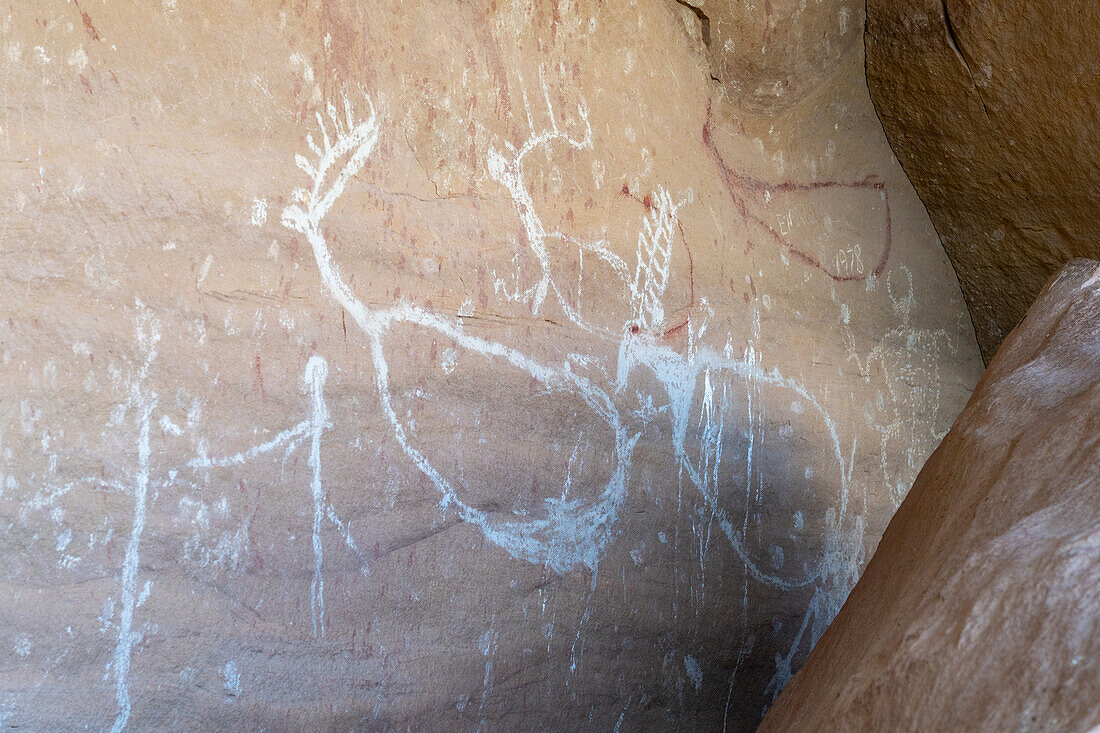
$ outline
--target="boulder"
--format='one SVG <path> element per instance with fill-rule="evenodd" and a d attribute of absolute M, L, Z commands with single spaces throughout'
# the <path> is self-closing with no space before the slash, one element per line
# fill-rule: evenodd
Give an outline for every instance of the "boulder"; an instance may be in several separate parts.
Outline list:
<path fill-rule="evenodd" d="M 1078 259 L 1068 264 L 1049 284 L 997 353 L 962 414 L 925 465 L 839 615 L 763 721 L 760 731 L 815 730 L 1089 730 L 1100 723 L 1100 376 L 1100 262 Z"/>

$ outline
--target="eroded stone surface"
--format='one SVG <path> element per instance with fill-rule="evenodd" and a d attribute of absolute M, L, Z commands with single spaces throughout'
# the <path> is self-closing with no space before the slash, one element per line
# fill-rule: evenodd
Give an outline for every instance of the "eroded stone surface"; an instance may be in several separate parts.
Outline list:
<path fill-rule="evenodd" d="M 1071 262 L 1049 285 L 996 355 L 961 416 L 922 470 L 841 613 L 764 720 L 761 730 L 1010 730 L 1090 730 L 1100 722 L 1100 563 L 1100 529 L 1097 521 L 1100 462 L 1100 262 L 1081 259 Z"/>
<path fill-rule="evenodd" d="M 1046 281 L 1072 257 L 1100 258 L 1100 220 L 1096 215 L 1096 191 L 1100 189 L 1100 147 L 1096 143 L 1096 125 L 1100 115 L 1100 69 L 1097 65 L 1100 5 L 1090 2 L 1026 2 L 1022 0 L 868 0 L 867 79 L 887 136 L 929 211 L 957 273 L 973 317 L 979 343 L 987 362 L 1007 333 L 1018 323 Z"/>
<path fill-rule="evenodd" d="M 809 84 L 784 45 L 748 78 L 715 81 L 698 14 L 678 3 L 112 3 L 10 3 L 2 24 L 4 205 L 0 243 L 3 584 L 0 641 L 9 648 L 0 698 L 3 721 L 26 727 L 109 727 L 438 728 L 752 726 L 835 613 L 916 471 L 967 396 L 980 364 L 957 283 L 924 212 L 887 148 L 864 87 L 858 43 Z M 818 21 L 839 29 L 846 2 L 784 11 L 783 32 L 810 38 Z M 771 106 L 745 98 L 767 77 L 806 87 Z M 766 2 L 746 26 L 766 52 L 776 23 Z"/>

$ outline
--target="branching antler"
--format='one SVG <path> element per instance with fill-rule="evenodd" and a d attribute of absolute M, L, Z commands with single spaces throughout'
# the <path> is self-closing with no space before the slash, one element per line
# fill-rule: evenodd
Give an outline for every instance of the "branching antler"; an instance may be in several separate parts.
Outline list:
<path fill-rule="evenodd" d="M 678 208 L 691 200 L 691 196 L 678 202 L 673 202 L 671 195 L 662 187 L 658 187 L 651 205 L 647 197 L 647 216 L 643 221 L 643 228 L 638 236 L 636 269 L 633 280 L 629 284 L 633 321 L 643 331 L 652 333 L 657 331 L 664 322 L 663 297 L 668 284 L 671 266 L 671 251 Z"/>
<path fill-rule="evenodd" d="M 313 181 L 312 190 L 296 188 L 293 193 L 294 202 L 283 211 L 282 224 L 305 234 L 316 228 L 342 193 L 347 182 L 358 173 L 371 153 L 378 139 L 379 127 L 373 104 L 370 99 L 366 98 L 370 111 L 366 119 L 357 122 L 351 103 L 345 92 L 343 96 L 343 119 L 332 103 L 327 104 L 326 111 L 336 139 L 331 138 L 320 111 L 316 116 L 322 139 L 320 147 L 310 133 L 306 137 L 307 144 L 318 160 L 314 162 L 300 154 L 296 155 L 296 163 Z M 332 174 L 338 163 L 340 167 Z"/>

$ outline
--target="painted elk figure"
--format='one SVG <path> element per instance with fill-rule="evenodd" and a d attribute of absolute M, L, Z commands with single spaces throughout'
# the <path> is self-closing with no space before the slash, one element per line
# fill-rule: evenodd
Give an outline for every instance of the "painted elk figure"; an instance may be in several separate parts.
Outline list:
<path fill-rule="evenodd" d="M 750 576 L 761 582 L 784 590 L 823 582 L 831 558 L 825 557 L 816 566 L 783 573 L 771 571 L 746 542 L 748 519 L 737 521 L 719 494 L 719 472 L 727 408 L 743 408 L 761 388 L 783 394 L 787 404 L 805 405 L 830 442 L 824 470 L 841 490 L 841 515 L 845 511 L 850 478 L 837 429 L 821 404 L 799 383 L 763 366 L 752 349 L 742 358 L 694 343 L 684 355 L 659 338 L 664 325 L 662 298 L 668 279 L 670 243 L 678 209 L 684 205 L 659 188 L 639 234 L 637 264 L 632 268 L 603 242 L 583 242 L 560 232 L 548 230 L 537 216 L 524 181 L 523 161 L 530 152 L 558 144 L 580 149 L 592 145 L 584 106 L 579 109 L 585 135 L 571 135 L 550 111 L 550 129 L 534 135 L 521 147 L 489 152 L 488 169 L 494 179 L 509 190 L 526 234 L 527 243 L 541 271 L 533 285 L 503 293 L 509 300 L 526 302 L 535 314 L 548 302 L 557 303 L 571 324 L 597 337 L 618 342 L 618 359 L 610 383 L 602 384 L 577 374 L 570 363 L 544 364 L 515 348 L 471 334 L 459 318 L 439 314 L 404 300 L 382 308 L 371 308 L 353 292 L 333 258 L 322 224 L 348 184 L 367 162 L 379 139 L 380 124 L 372 103 L 365 119 L 359 119 L 345 96 L 342 110 L 328 104 L 327 121 L 318 113 L 321 142 L 306 135 L 314 159 L 297 156 L 298 166 L 312 179 L 311 189 L 297 188 L 282 217 L 284 225 L 304 235 L 312 248 L 325 290 L 348 313 L 368 340 L 375 372 L 374 382 L 383 411 L 403 452 L 441 493 L 441 510 L 454 509 L 462 519 L 478 526 L 486 538 L 516 557 L 563 573 L 582 565 L 594 571 L 607 545 L 612 541 L 630 481 L 632 451 L 642 432 L 632 412 L 620 406 L 635 374 L 650 372 L 665 393 L 646 397 L 659 400 L 672 425 L 672 452 L 680 473 L 701 492 L 707 506 Z M 503 368 L 523 371 L 549 392 L 578 397 L 614 435 L 613 471 L 601 492 L 591 501 L 550 497 L 534 516 L 485 511 L 462 499 L 459 486 L 434 465 L 393 406 L 384 342 L 398 325 L 422 328 Z M 599 258 L 617 275 L 632 318 L 617 332 L 590 324 L 568 301 L 551 274 L 547 240 L 560 240 Z M 754 471 L 750 444 L 746 491 L 753 491 Z M 745 397 L 736 397 L 738 383 Z"/>

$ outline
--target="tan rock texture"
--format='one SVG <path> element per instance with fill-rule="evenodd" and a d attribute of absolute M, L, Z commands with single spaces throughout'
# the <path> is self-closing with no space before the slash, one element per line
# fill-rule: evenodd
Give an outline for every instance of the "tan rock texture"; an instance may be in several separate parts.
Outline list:
<path fill-rule="evenodd" d="M 849 599 L 808 660 L 766 716 L 760 730 L 1088 730 L 1100 723 L 1100 346 L 1100 261 L 1073 260 L 1050 283 L 1004 343 L 979 383 L 967 407 L 922 470 Z"/>
<path fill-rule="evenodd" d="M 764 4 L 711 0 L 677 0 L 699 18 L 699 39 L 703 41 L 712 79 L 720 83 L 731 102 L 754 113 L 774 113 L 792 105 L 820 88 L 825 80 L 836 72 L 843 62 L 854 57 L 853 50 L 862 38 L 864 25 L 862 4 L 842 2 L 806 2 L 802 0 L 767 0 Z"/>
<path fill-rule="evenodd" d="M 746 35 L 672 0 L 601 2 L 40 1 L 0 3 L 0 167 L 0 556 L 0 720 L 27 729 L 602 729 L 751 728 L 836 613 L 917 471 L 966 400 L 982 366 L 958 284 L 921 204 L 890 152 L 865 89 L 857 2 L 759 3 L 737 10 Z M 732 62 L 715 82 L 715 42 L 757 59 L 740 79 Z"/>
<path fill-rule="evenodd" d="M 1100 4 L 1087 0 L 867 0 L 867 83 L 891 145 L 926 206 L 958 275 L 974 321 L 979 344 L 987 363 L 1006 334 L 1019 322 L 1045 282 L 1072 257 L 1100 258 L 1100 218 L 1096 215 L 1100 176 L 1100 146 L 1097 134 L 1100 117 Z"/>

